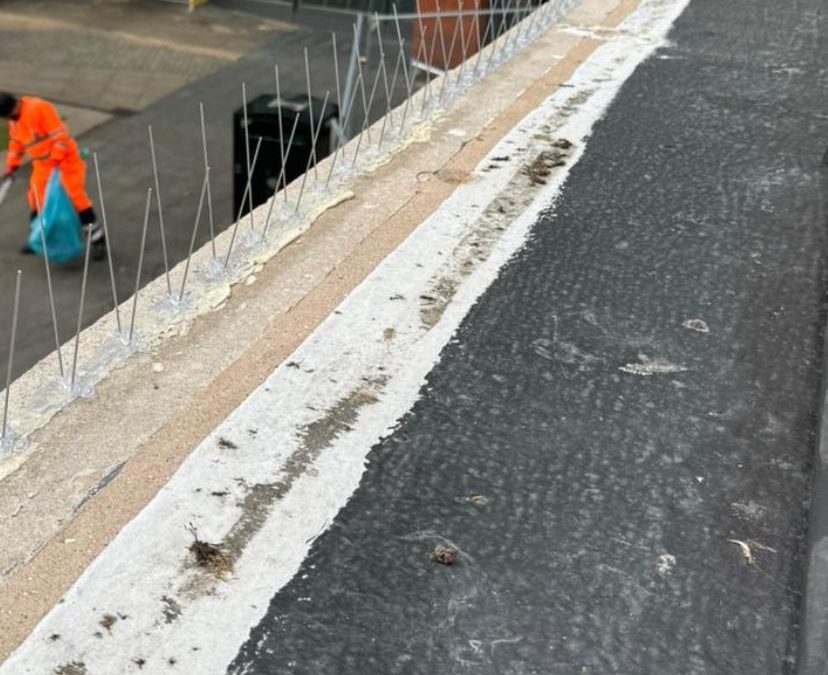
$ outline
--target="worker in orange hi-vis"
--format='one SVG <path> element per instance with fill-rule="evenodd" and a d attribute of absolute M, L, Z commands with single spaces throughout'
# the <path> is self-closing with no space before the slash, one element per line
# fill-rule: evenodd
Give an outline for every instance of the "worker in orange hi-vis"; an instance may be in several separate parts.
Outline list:
<path fill-rule="evenodd" d="M 32 161 L 32 172 L 28 194 L 28 200 L 33 219 L 37 215 L 38 203 L 43 204 L 47 182 L 53 170 L 57 168 L 61 171 L 61 181 L 78 214 L 85 235 L 91 235 L 91 253 L 94 259 L 102 259 L 106 254 L 105 230 L 98 224 L 92 203 L 85 189 L 86 162 L 81 157 L 76 141 L 70 136 L 67 128 L 53 104 L 36 97 L 24 96 L 18 98 L 8 92 L 0 92 L 0 117 L 8 118 L 9 140 L 7 163 L 3 182 L 7 190 L 26 154 Z M 22 253 L 32 253 L 28 246 L 23 249 Z"/>

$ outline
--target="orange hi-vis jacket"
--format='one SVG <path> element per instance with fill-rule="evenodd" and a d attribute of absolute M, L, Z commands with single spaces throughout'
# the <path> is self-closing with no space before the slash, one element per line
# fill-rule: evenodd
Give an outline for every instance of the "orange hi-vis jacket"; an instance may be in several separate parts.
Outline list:
<path fill-rule="evenodd" d="M 17 169 L 27 154 L 31 158 L 33 167 L 28 198 L 31 210 L 38 210 L 37 205 L 43 202 L 48 179 L 55 166 L 60 168 L 62 182 L 77 211 L 82 211 L 91 207 L 92 203 L 85 191 L 85 181 L 86 165 L 80 155 L 78 147 L 56 109 L 50 102 L 34 97 L 24 96 L 20 99 L 21 107 L 18 119 L 9 119 L 9 142 L 7 164 L 9 169 Z"/>

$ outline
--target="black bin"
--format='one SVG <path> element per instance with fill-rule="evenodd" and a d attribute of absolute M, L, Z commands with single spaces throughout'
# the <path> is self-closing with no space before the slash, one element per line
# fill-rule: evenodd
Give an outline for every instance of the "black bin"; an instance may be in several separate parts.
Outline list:
<path fill-rule="evenodd" d="M 312 98 L 313 121 L 309 118 L 307 97 L 299 95 L 282 98 L 281 105 L 276 95 L 262 95 L 248 102 L 248 131 L 250 160 L 252 164 L 258 139 L 263 138 L 258 158 L 251 180 L 253 208 L 265 202 L 273 195 L 281 170 L 281 162 L 278 115 L 281 111 L 285 151 L 295 119 L 299 118 L 292 146 L 286 164 L 286 181 L 289 183 L 305 171 L 311 154 L 313 132 L 322 114 L 323 100 Z M 234 144 L 233 167 L 234 195 L 233 218 L 239 213 L 247 182 L 247 169 L 245 149 L 244 114 L 242 107 L 233 113 Z M 338 106 L 329 102 L 325 108 L 322 124 L 316 146 L 316 156 L 319 161 L 332 152 L 335 142 L 334 123 L 338 118 Z M 245 215 L 249 210 L 246 199 L 241 212 Z"/>

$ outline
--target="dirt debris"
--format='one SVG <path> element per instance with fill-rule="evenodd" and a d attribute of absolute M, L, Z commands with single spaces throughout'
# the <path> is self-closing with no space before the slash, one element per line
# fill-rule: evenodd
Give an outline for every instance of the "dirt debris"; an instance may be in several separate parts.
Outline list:
<path fill-rule="evenodd" d="M 459 551 L 455 548 L 451 546 L 446 546 L 438 544 L 433 550 L 431 554 L 431 560 L 443 565 L 451 565 L 458 561 Z"/>
<path fill-rule="evenodd" d="M 685 366 L 674 364 L 662 358 L 650 358 L 642 354 L 638 354 L 639 362 L 631 362 L 618 367 L 618 370 L 625 373 L 645 377 L 649 377 L 655 375 L 681 373 L 688 370 Z"/>
<path fill-rule="evenodd" d="M 660 575 L 665 576 L 672 574 L 676 566 L 677 561 L 675 556 L 671 554 L 666 553 L 659 556 L 656 562 L 656 570 Z"/>
<path fill-rule="evenodd" d="M 175 599 L 165 595 L 161 597 L 162 609 L 162 616 L 165 623 L 170 624 L 177 620 L 182 615 L 182 609 L 179 603 Z"/>
<path fill-rule="evenodd" d="M 708 324 L 704 321 L 700 319 L 689 319 L 682 323 L 683 327 L 696 332 L 703 333 L 709 333 L 710 331 Z"/>
<path fill-rule="evenodd" d="M 88 675 L 88 672 L 85 663 L 81 661 L 73 660 L 73 661 L 58 665 L 53 670 L 53 675 Z"/>
<path fill-rule="evenodd" d="M 777 550 L 762 544 L 752 539 L 749 539 L 745 542 L 751 547 L 760 550 L 772 553 L 777 553 Z"/>
<path fill-rule="evenodd" d="M 507 225 L 530 205 L 535 197 L 538 186 L 545 185 L 555 167 L 564 166 L 567 162 L 574 144 L 567 139 L 557 138 L 545 134 L 542 142 L 534 145 L 545 147 L 535 158 L 522 166 L 501 193 L 493 199 L 478 219 L 475 227 L 452 252 L 452 262 L 431 283 L 427 292 L 419 296 L 421 303 L 420 316 L 422 327 L 429 331 L 438 323 L 463 281 L 488 257 Z M 491 157 L 492 162 L 505 162 L 514 159 L 509 155 Z M 501 166 L 491 163 L 490 168 Z"/>
<path fill-rule="evenodd" d="M 728 542 L 739 547 L 742 558 L 747 565 L 756 566 L 756 560 L 754 554 L 754 549 L 759 550 L 776 553 L 775 549 L 766 546 L 752 539 L 743 540 L 733 539 L 727 539 Z"/>
<path fill-rule="evenodd" d="M 239 447 L 235 443 L 221 436 L 218 440 L 218 446 L 223 449 L 236 449 Z"/>
<path fill-rule="evenodd" d="M 564 166 L 568 157 L 567 153 L 557 150 L 547 150 L 541 151 L 533 161 L 522 169 L 523 174 L 528 177 L 532 185 L 545 185 L 554 168 Z"/>
<path fill-rule="evenodd" d="M 421 323 L 429 329 L 435 326 L 439 321 L 455 294 L 459 285 L 459 280 L 447 277 L 443 277 L 436 282 L 431 289 L 435 295 L 424 294 L 420 296 L 422 302 L 420 311 Z"/>
<path fill-rule="evenodd" d="M 193 541 L 188 549 L 193 556 L 197 566 L 206 570 L 220 578 L 233 571 L 232 561 L 218 546 L 202 540 L 198 537 L 197 529 L 191 522 L 185 527 L 193 537 Z"/>
<path fill-rule="evenodd" d="M 111 634 L 112 628 L 119 619 L 113 614 L 105 613 L 99 622 L 99 625 L 106 629 L 107 632 Z"/>
<path fill-rule="evenodd" d="M 297 479 L 314 471 L 313 464 L 322 452 L 333 444 L 337 437 L 351 429 L 363 407 L 375 404 L 387 380 L 386 376 L 368 379 L 299 432 L 299 448 L 290 455 L 285 463 L 282 475 L 273 482 L 250 484 L 242 478 L 235 479 L 236 483 L 246 492 L 238 504 L 242 514 L 218 545 L 202 541 L 198 536 L 193 525 L 189 524 L 187 528 L 194 540 L 188 549 L 195 559 L 195 568 L 213 572 L 193 576 L 179 590 L 179 597 L 193 598 L 212 592 L 210 576 L 220 579 L 232 571 L 235 563 L 241 556 L 250 540 L 263 526 L 274 505 L 288 493 Z"/>

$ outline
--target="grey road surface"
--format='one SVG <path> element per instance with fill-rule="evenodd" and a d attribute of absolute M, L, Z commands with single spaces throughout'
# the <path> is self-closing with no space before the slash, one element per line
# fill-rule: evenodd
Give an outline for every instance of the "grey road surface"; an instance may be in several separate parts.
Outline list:
<path fill-rule="evenodd" d="M 791 672 L 796 657 L 808 504 L 821 374 L 826 282 L 826 177 L 819 165 L 828 135 L 828 20 L 821 0 L 781 3 L 774 0 L 693 0 L 670 34 L 672 43 L 638 68 L 593 134 L 585 155 L 574 168 L 559 200 L 536 224 L 529 241 L 477 304 L 429 377 L 420 400 L 390 436 L 373 449 L 363 483 L 289 585 L 273 597 L 268 611 L 228 670 L 234 674 L 492 673 L 497 675 L 574 673 L 775 675 Z M 461 553 L 456 565 L 433 564 L 428 555 L 436 544 L 454 544 Z M 755 564 L 748 564 L 739 541 L 747 543 Z M 643 377 L 641 366 L 666 371 Z"/>

